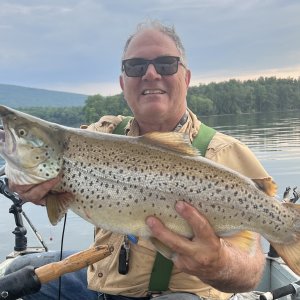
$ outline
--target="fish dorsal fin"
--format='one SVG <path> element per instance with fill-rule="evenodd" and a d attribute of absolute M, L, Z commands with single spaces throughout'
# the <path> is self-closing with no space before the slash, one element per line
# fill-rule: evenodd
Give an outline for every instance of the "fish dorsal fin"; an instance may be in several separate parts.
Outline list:
<path fill-rule="evenodd" d="M 257 187 L 268 195 L 272 197 L 273 197 L 276 195 L 277 191 L 277 187 L 276 183 L 271 179 L 273 178 L 266 178 L 262 179 L 252 179 L 252 180 L 257 186 Z"/>
<path fill-rule="evenodd" d="M 47 195 L 46 200 L 46 204 L 47 212 L 49 220 L 52 225 L 55 225 L 63 218 L 69 207 L 70 202 L 72 202 L 74 198 L 72 194 L 68 193 L 51 193 Z"/>
<path fill-rule="evenodd" d="M 142 141 L 142 142 L 152 146 L 158 146 L 167 150 L 190 156 L 199 156 L 200 154 L 198 150 L 192 146 L 188 137 L 181 133 L 175 132 L 152 132 L 144 135 L 138 138 Z"/>
<path fill-rule="evenodd" d="M 257 236 L 254 232 L 248 231 L 242 231 L 230 236 L 222 237 L 222 239 L 228 242 L 243 251 L 248 252 L 255 248 L 254 247 L 256 243 Z"/>

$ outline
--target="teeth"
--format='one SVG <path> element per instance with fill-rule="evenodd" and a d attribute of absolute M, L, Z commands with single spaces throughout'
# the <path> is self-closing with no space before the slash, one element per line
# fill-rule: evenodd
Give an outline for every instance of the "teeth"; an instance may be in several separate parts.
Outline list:
<path fill-rule="evenodd" d="M 150 94 L 161 94 L 165 93 L 161 90 L 146 90 L 142 93 L 145 95 Z"/>

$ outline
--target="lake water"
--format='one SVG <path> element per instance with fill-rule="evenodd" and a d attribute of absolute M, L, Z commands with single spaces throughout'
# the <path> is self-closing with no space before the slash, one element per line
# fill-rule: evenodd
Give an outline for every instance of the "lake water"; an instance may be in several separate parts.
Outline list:
<path fill-rule="evenodd" d="M 201 118 L 207 125 L 212 126 L 222 132 L 234 136 L 249 146 L 278 185 L 278 198 L 282 197 L 283 192 L 287 186 L 300 188 L 300 111 L 292 111 L 294 112 L 259 114 L 253 114 L 214 116 Z M 45 208 L 32 205 L 33 204 L 24 204 L 23 209 L 29 217 L 31 221 L 43 238 L 49 249 L 59 249 L 61 240 L 62 228 L 62 222 L 58 225 L 54 227 L 48 221 Z M 64 243 L 64 249 L 77 249 L 79 250 L 87 248 L 93 240 L 93 226 L 70 212 L 67 217 L 66 228 Z M 4 259 L 6 255 L 13 250 L 14 242 L 14 236 L 12 233 L 15 227 L 13 215 L 8 213 L 12 202 L 0 194 L 0 261 Z M 24 220 L 25 225 L 28 230 L 28 246 L 34 246 L 39 244 Z"/>

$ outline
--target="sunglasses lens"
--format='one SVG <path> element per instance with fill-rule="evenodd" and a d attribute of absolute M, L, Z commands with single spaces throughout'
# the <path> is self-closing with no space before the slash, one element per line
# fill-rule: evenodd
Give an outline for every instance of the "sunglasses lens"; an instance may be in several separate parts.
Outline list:
<path fill-rule="evenodd" d="M 143 76 L 146 72 L 148 65 L 148 64 L 147 60 L 136 58 L 132 58 L 134 59 L 130 59 L 123 61 L 123 65 L 126 75 L 130 77 L 138 77 Z"/>
<path fill-rule="evenodd" d="M 149 65 L 149 64 L 153 64 L 157 73 L 161 75 L 171 75 L 175 74 L 178 70 L 179 57 L 169 56 L 162 56 L 164 57 L 159 57 L 153 60 L 148 60 L 140 58 L 136 58 L 124 60 L 123 63 L 123 69 L 128 77 L 139 77 L 144 76 L 146 72 Z"/>
<path fill-rule="evenodd" d="M 161 75 L 171 75 L 175 74 L 178 70 L 178 63 L 179 59 L 176 57 L 168 56 L 164 56 L 166 57 L 158 57 L 155 61 L 154 65 L 157 73 Z"/>

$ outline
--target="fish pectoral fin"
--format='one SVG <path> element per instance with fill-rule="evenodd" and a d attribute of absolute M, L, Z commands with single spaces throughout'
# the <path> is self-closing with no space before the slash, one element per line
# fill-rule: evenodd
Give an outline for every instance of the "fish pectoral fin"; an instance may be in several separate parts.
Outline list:
<path fill-rule="evenodd" d="M 222 239 L 241 250 L 247 252 L 251 251 L 255 246 L 256 245 L 257 235 L 256 233 L 249 231 L 241 231 L 237 233 L 234 233 L 236 234 L 230 236 L 222 237 Z"/>
<path fill-rule="evenodd" d="M 157 146 L 161 147 L 167 150 L 179 153 L 190 156 L 197 156 L 201 155 L 199 151 L 195 148 L 192 145 L 188 137 L 181 133 L 175 132 L 152 132 L 144 135 L 138 138 L 140 141 L 148 145 Z"/>
<path fill-rule="evenodd" d="M 170 248 L 157 239 L 153 237 L 150 237 L 150 240 L 158 252 L 159 252 L 165 257 L 168 259 L 171 259 L 173 255 L 173 253 Z"/>
<path fill-rule="evenodd" d="M 299 239 L 296 242 L 292 243 L 283 243 L 285 244 L 271 243 L 271 244 L 278 254 L 292 271 L 296 273 L 298 275 L 300 275 L 300 235 L 298 235 Z"/>
<path fill-rule="evenodd" d="M 47 212 L 49 220 L 52 225 L 55 225 L 63 218 L 69 207 L 70 202 L 72 202 L 74 198 L 74 196 L 70 193 L 49 193 L 46 197 L 46 204 Z"/>

